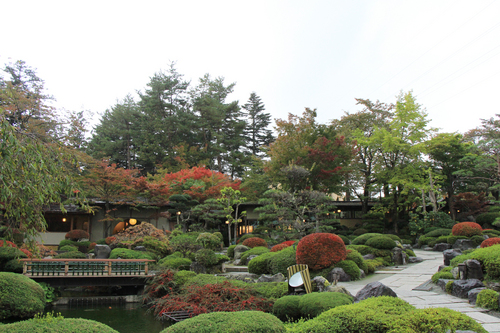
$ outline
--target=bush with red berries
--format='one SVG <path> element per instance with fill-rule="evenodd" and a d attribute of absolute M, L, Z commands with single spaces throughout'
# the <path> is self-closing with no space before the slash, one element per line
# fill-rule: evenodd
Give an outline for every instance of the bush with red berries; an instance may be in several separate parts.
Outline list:
<path fill-rule="evenodd" d="M 75 229 L 70 231 L 65 235 L 65 239 L 69 239 L 73 241 L 78 241 L 82 239 L 89 239 L 89 235 L 88 232 L 85 231 L 80 229 Z"/>
<path fill-rule="evenodd" d="M 251 237 L 253 238 L 248 238 L 243 241 L 242 245 L 252 248 L 257 247 L 266 247 L 267 249 L 268 245 L 267 243 L 264 239 L 257 237 Z"/>
<path fill-rule="evenodd" d="M 499 237 L 495 237 L 493 238 L 489 238 L 483 241 L 480 246 L 482 248 L 489 247 L 493 245 L 500 244 L 500 239 Z"/>
<path fill-rule="evenodd" d="M 307 264 L 310 270 L 319 270 L 330 267 L 336 263 L 346 259 L 347 252 L 345 244 L 340 237 L 334 234 L 326 233 L 316 233 L 303 237 L 297 245 L 296 260 L 297 264 Z"/>
<path fill-rule="evenodd" d="M 471 237 L 475 235 L 481 235 L 482 233 L 482 227 L 478 224 L 474 222 L 462 222 L 454 225 L 452 229 L 452 235 L 457 236 L 462 236 Z"/>

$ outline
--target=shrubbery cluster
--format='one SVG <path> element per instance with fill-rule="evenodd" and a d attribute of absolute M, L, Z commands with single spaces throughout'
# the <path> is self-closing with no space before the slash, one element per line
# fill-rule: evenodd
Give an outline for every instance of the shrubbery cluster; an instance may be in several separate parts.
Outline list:
<path fill-rule="evenodd" d="M 319 233 L 315 233 L 306 236 L 301 239 L 297 247 L 296 260 L 297 264 L 307 264 L 310 270 L 319 270 L 332 266 L 336 263 L 345 259 L 347 254 L 345 245 L 341 238 L 335 234 Z"/>

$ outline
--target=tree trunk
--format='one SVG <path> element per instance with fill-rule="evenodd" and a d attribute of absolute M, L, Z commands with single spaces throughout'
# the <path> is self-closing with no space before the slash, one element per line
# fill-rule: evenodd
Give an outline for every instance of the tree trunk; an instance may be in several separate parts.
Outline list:
<path fill-rule="evenodd" d="M 421 189 L 422 199 L 422 203 L 423 213 L 426 213 L 426 207 L 425 198 L 425 194 L 424 189 Z"/>

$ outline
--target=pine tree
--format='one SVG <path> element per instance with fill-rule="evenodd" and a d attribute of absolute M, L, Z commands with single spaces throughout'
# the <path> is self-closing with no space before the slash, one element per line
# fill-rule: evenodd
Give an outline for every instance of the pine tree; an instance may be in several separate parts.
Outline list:
<path fill-rule="evenodd" d="M 247 149 L 252 153 L 250 154 L 257 156 L 261 155 L 260 147 L 268 145 L 275 140 L 272 132 L 268 127 L 270 124 L 271 115 L 268 113 L 264 113 L 265 108 L 259 96 L 254 92 L 252 92 L 248 101 L 242 108 L 245 110 L 243 114 L 246 116 L 246 127 L 244 134 Z"/>

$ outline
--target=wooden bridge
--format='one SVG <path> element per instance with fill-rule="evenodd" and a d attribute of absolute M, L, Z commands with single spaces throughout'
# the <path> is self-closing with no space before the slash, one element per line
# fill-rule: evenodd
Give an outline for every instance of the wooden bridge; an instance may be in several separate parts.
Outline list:
<path fill-rule="evenodd" d="M 154 262 L 153 260 L 135 259 L 22 259 L 23 263 L 23 274 L 39 282 L 45 282 L 55 287 L 68 286 L 121 286 L 142 285 L 146 284 L 147 279 L 154 275 L 148 270 L 148 262 Z"/>

